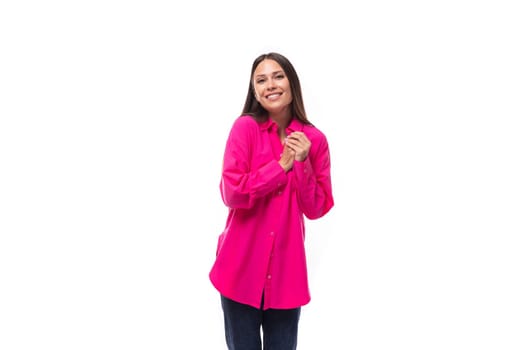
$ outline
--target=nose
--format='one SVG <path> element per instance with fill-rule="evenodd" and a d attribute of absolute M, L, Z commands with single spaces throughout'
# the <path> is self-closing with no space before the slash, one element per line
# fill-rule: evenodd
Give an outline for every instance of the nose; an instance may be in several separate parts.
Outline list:
<path fill-rule="evenodd" d="M 273 78 L 269 78 L 271 79 L 268 79 L 266 88 L 268 89 L 266 90 L 273 90 L 275 87 L 275 83 Z"/>

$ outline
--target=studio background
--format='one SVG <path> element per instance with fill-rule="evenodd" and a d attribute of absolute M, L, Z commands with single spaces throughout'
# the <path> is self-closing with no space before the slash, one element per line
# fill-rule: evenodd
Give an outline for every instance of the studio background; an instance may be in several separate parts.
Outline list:
<path fill-rule="evenodd" d="M 299 72 L 308 118 L 327 135 L 331 151 L 335 207 L 324 218 L 306 223 L 312 303 L 303 308 L 299 333 L 299 349 L 489 349 L 522 350 L 525 346 L 524 180 L 524 14 L 516 1 L 356 1 L 343 3 L 195 1 L 186 3 L 106 0 L 85 2 L 47 1 L 5 1 L 0 8 L 0 349 L 30 349 L 225 349 L 219 296 L 208 279 L 218 237 L 227 216 L 218 188 L 224 144 L 231 125 L 241 111 L 247 91 L 252 60 L 261 53 L 276 51 L 288 57 Z"/>

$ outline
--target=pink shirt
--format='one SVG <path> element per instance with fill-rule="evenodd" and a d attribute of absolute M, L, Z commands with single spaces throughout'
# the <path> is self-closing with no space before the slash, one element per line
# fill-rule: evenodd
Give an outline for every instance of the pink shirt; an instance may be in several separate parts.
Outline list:
<path fill-rule="evenodd" d="M 312 143 L 308 156 L 304 162 L 295 161 L 292 170 L 286 173 L 278 163 L 283 147 L 277 133 L 277 125 L 271 120 L 258 124 L 251 116 L 241 116 L 234 121 L 226 144 L 220 188 L 221 196 L 229 210 L 224 231 L 219 236 L 215 261 L 209 274 L 211 282 L 221 294 L 233 300 L 259 308 L 264 290 L 264 308 L 284 309 L 295 308 L 310 302 L 304 241 L 305 235 L 304 217 L 315 220 L 326 214 L 334 205 L 331 183 L 329 147 L 325 135 L 318 129 L 293 119 L 285 132 L 303 131 Z"/>

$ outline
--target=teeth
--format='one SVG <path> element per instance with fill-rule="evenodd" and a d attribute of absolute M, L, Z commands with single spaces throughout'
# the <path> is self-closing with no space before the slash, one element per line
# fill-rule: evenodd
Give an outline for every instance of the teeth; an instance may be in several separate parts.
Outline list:
<path fill-rule="evenodd" d="M 270 94 L 272 95 L 268 95 L 267 98 L 270 99 L 274 99 L 279 97 L 281 95 L 279 94 Z"/>

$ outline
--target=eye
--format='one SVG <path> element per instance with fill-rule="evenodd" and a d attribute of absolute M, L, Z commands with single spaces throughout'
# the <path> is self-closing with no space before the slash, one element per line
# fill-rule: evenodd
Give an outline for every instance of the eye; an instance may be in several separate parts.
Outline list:
<path fill-rule="evenodd" d="M 276 79 L 284 79 L 285 78 L 284 74 L 278 74 L 277 76 L 276 74 Z"/>
<path fill-rule="evenodd" d="M 264 83 L 265 81 L 265 79 L 257 79 L 256 82 L 258 84 Z"/>

